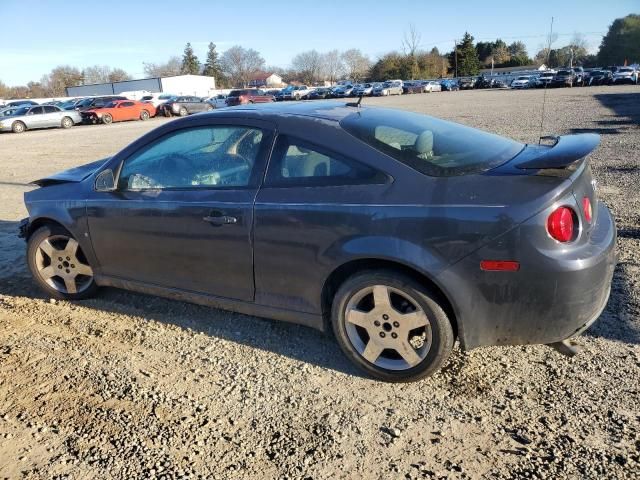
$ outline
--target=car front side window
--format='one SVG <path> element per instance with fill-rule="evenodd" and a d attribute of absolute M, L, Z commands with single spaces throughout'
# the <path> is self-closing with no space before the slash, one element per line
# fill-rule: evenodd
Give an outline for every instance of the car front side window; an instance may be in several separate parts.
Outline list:
<path fill-rule="evenodd" d="M 241 188 L 249 185 L 252 171 L 264 136 L 262 130 L 254 127 L 234 126 L 223 126 L 194 127 L 174 132 L 145 147 L 124 161 L 119 178 L 118 188 L 124 190 L 222 188 Z"/>

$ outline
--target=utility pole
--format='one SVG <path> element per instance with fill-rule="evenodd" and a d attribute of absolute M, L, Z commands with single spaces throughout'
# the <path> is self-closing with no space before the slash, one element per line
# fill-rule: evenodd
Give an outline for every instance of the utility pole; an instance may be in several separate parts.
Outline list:
<path fill-rule="evenodd" d="M 455 78 L 458 78 L 457 51 L 457 40 L 454 40 L 454 52 L 455 70 Z"/>

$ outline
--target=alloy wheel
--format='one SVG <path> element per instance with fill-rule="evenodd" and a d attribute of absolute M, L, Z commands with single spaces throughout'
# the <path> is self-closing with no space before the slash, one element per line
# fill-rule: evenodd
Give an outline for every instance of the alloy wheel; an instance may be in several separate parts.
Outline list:
<path fill-rule="evenodd" d="M 421 363 L 426 357 L 431 347 L 432 339 L 431 323 L 417 301 L 406 292 L 386 285 L 376 285 L 359 290 L 354 294 L 346 305 L 344 318 L 347 337 L 357 352 L 368 362 L 378 367 L 389 370 L 407 370 Z"/>
<path fill-rule="evenodd" d="M 77 241 L 70 237 L 62 235 L 55 235 L 46 238 L 39 244 L 36 250 L 35 264 L 39 275 L 44 282 L 57 291 L 64 294 L 74 294 L 81 293 L 91 286 L 93 279 L 93 272 L 86 259 Z"/>

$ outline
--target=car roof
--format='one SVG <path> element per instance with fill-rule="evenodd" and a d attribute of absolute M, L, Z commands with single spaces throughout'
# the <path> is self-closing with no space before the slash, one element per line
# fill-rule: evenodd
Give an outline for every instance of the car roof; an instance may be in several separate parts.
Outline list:
<path fill-rule="evenodd" d="M 347 106 L 346 103 L 331 100 L 327 101 L 321 101 L 288 103 L 273 103 L 257 105 L 246 105 L 235 107 L 228 109 L 222 109 L 204 114 L 209 115 L 232 117 L 240 113 L 257 118 L 269 119 L 284 116 L 293 116 L 308 117 L 326 120 L 330 120 L 338 122 L 347 116 L 358 111 L 357 107 Z"/>

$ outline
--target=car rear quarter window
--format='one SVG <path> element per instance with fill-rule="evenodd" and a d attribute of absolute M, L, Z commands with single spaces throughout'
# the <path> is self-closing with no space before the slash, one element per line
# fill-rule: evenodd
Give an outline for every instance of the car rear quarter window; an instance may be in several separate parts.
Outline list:
<path fill-rule="evenodd" d="M 344 118 L 340 123 L 347 132 L 376 149 L 422 173 L 431 176 L 452 176 L 479 173 L 501 165 L 516 156 L 524 147 L 521 143 L 502 137 L 458 124 L 415 113 L 385 109 L 363 109 Z"/>
<path fill-rule="evenodd" d="M 321 186 L 344 185 L 371 183 L 384 183 L 388 177 L 372 168 L 359 162 L 347 158 L 323 148 L 290 136 L 280 135 L 277 140 L 269 166 L 265 183 L 269 186 L 281 187 L 294 186 Z"/>

